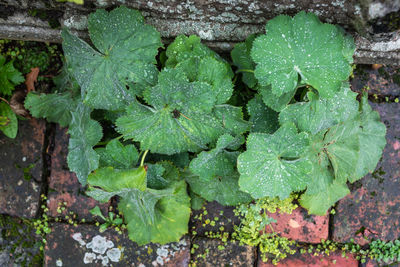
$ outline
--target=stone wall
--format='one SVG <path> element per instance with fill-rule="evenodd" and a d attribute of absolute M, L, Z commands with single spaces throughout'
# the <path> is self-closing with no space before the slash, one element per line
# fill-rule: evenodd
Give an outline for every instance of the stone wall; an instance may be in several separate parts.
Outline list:
<path fill-rule="evenodd" d="M 294 15 L 301 10 L 316 13 L 323 21 L 341 25 L 355 36 L 357 47 L 355 58 L 356 63 L 378 63 L 400 65 L 400 26 L 378 33 L 371 25 L 387 23 L 387 15 L 400 11 L 400 0 L 317 0 L 313 1 L 303 0 L 248 1 L 244 0 L 188 0 L 184 1 L 140 0 L 85 0 L 85 5 L 79 5 L 72 3 L 62 3 L 55 0 L 0 0 L 0 38 L 18 39 L 57 42 L 61 41 L 59 27 L 51 28 L 58 25 L 65 26 L 74 31 L 83 38 L 87 37 L 86 28 L 88 14 L 97 8 L 111 8 L 119 5 L 123 5 L 140 10 L 145 17 L 148 23 L 154 25 L 161 33 L 166 43 L 179 34 L 197 34 L 210 46 L 221 51 L 229 51 L 236 42 L 242 41 L 250 34 L 263 32 L 264 25 L 270 19 L 280 14 Z M 400 20 L 400 14 L 396 19 Z"/>

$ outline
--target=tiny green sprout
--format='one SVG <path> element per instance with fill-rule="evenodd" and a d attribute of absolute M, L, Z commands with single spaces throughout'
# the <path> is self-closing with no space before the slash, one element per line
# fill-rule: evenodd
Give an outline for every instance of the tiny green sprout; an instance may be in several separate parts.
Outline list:
<path fill-rule="evenodd" d="M 397 103 L 399 103 L 399 98 L 395 98 L 394 102 Z"/>
<path fill-rule="evenodd" d="M 335 215 L 336 213 L 335 209 L 333 207 L 330 212 L 330 214 Z"/>
<path fill-rule="evenodd" d="M 218 245 L 218 250 L 224 250 L 226 248 L 224 246 L 220 245 Z"/>

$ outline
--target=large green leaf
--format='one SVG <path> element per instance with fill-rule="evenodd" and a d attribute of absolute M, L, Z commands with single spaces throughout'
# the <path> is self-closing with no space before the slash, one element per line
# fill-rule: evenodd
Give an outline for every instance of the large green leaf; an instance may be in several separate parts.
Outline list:
<path fill-rule="evenodd" d="M 123 213 L 130 239 L 142 245 L 152 242 L 161 244 L 178 241 L 183 234 L 187 233 L 190 213 L 190 199 L 187 194 L 186 189 L 186 183 L 183 181 L 172 181 L 168 188 L 161 190 L 150 189 L 146 187 L 146 172 L 144 167 L 140 167 L 136 169 L 122 170 L 117 170 L 110 167 L 104 169 L 100 169 L 90 175 L 88 179 L 89 185 L 102 188 L 92 188 L 86 193 L 90 196 L 102 201 L 115 195 L 119 195 L 121 199 L 118 205 L 119 210 Z"/>
<path fill-rule="evenodd" d="M 71 121 L 71 112 L 75 111 L 78 101 L 72 98 L 71 94 L 67 92 L 59 94 L 60 93 L 48 94 L 39 94 L 35 92 L 30 92 L 26 97 L 24 106 L 29 110 L 32 115 L 37 118 L 44 118 L 51 122 L 59 123 L 61 127 L 65 127 L 69 125 Z"/>
<path fill-rule="evenodd" d="M 285 93 L 293 92 L 298 84 L 299 76 L 302 83 L 310 85 L 316 89 L 324 97 L 331 97 L 335 92 L 339 90 L 342 82 L 348 78 L 351 72 L 349 49 L 349 39 L 345 39 L 342 32 L 338 28 L 333 25 L 320 23 L 316 15 L 309 13 L 301 12 L 292 18 L 285 15 L 281 15 L 269 21 L 266 26 L 266 35 L 259 36 L 254 40 L 251 55 L 256 64 L 255 75 L 261 85 L 266 85 L 271 84 L 272 88 L 272 93 L 278 97 Z"/>
<path fill-rule="evenodd" d="M 22 75 L 19 71 L 15 69 L 13 65 L 13 61 L 6 63 L 6 59 L 4 56 L 0 55 L 0 93 L 4 95 L 11 95 L 15 85 L 21 84 L 24 80 L 24 79 Z"/>
<path fill-rule="evenodd" d="M 109 142 L 105 148 L 99 148 L 95 150 L 100 156 L 100 166 L 104 167 L 108 166 L 112 166 L 116 168 L 131 168 L 135 166 L 138 161 L 139 157 L 138 152 L 136 148 L 133 144 L 123 145 L 118 139 L 114 139 Z"/>
<path fill-rule="evenodd" d="M 99 155 L 92 148 L 102 139 L 102 128 L 99 123 L 90 117 L 91 109 L 83 104 L 79 104 L 74 112 L 71 113 L 72 117 L 68 132 L 70 136 L 68 149 L 69 151 L 67 158 L 68 165 L 71 171 L 75 172 L 81 184 L 85 186 L 88 175 L 94 170 L 98 168 L 99 162 Z"/>
<path fill-rule="evenodd" d="M 238 157 L 238 169 L 240 174 L 239 183 L 240 189 L 251 194 L 253 198 L 270 197 L 278 197 L 282 199 L 288 198 L 291 192 L 305 189 L 312 167 L 310 162 L 303 156 L 308 146 L 308 135 L 305 133 L 297 133 L 296 125 L 288 123 L 284 125 L 273 134 L 257 133 L 251 133 L 247 139 L 247 150 Z"/>
<path fill-rule="evenodd" d="M 360 122 L 361 130 L 360 128 L 359 141 L 360 151 L 358 160 L 356 168 L 354 175 L 349 178 L 349 182 L 353 182 L 361 178 L 370 172 L 373 172 L 378 162 L 382 155 L 382 152 L 386 144 L 386 140 L 385 138 L 386 132 L 386 128 L 384 124 L 380 121 L 380 117 L 378 112 L 372 110 L 368 102 L 368 96 L 366 92 L 362 98 L 360 106 L 361 106 Z"/>
<path fill-rule="evenodd" d="M 217 139 L 224 130 L 221 124 L 212 112 L 215 101 L 214 95 L 209 84 L 201 82 L 189 82 L 184 73 L 174 69 L 164 69 L 159 75 L 159 80 L 157 85 L 147 89 L 144 93 L 145 100 L 151 107 L 134 102 L 127 109 L 127 115 L 122 117 L 117 120 L 118 131 L 128 138 L 141 142 L 141 150 L 149 149 L 152 153 L 173 154 L 187 151 L 196 152 L 206 148 L 207 144 Z"/>
<path fill-rule="evenodd" d="M 273 91 L 272 90 L 270 85 L 265 86 L 257 85 L 256 88 L 261 96 L 263 101 L 266 105 L 272 109 L 277 112 L 279 112 L 282 110 L 290 103 L 294 96 L 296 92 L 296 90 L 286 93 L 281 94 L 283 95 L 277 96 L 271 92 Z"/>
<path fill-rule="evenodd" d="M 243 120 L 243 115 L 242 108 L 233 106 L 226 104 L 221 105 L 216 105 L 214 109 L 214 114 L 216 118 L 217 118 L 224 129 L 224 132 L 230 133 L 230 134 L 235 136 L 240 135 L 246 132 L 250 129 L 250 122 Z"/>
<path fill-rule="evenodd" d="M 346 196 L 350 192 L 346 184 L 338 183 L 339 182 L 334 182 L 328 186 L 325 191 L 321 191 L 316 193 L 312 195 L 307 193 L 302 195 L 299 201 L 302 206 L 307 209 L 310 214 L 320 215 L 322 216 L 326 215 L 327 210 L 339 200 Z"/>
<path fill-rule="evenodd" d="M 122 109 L 127 100 L 132 100 L 133 96 L 126 88 L 127 83 L 133 82 L 147 86 L 155 84 L 157 76 L 156 62 L 155 57 L 158 52 L 158 48 L 162 46 L 159 33 L 152 27 L 144 24 L 143 18 L 138 11 L 129 9 L 125 7 L 119 7 L 110 12 L 99 10 L 89 16 L 88 25 L 90 37 L 97 50 L 93 49 L 84 41 L 72 35 L 66 30 L 62 31 L 64 53 L 72 73 L 81 87 L 83 97 L 86 103 L 94 108 L 113 110 Z"/>
<path fill-rule="evenodd" d="M 288 105 L 285 109 L 283 109 L 279 115 L 279 119 L 281 124 L 289 121 L 295 123 L 299 130 L 300 131 L 305 131 L 314 134 L 327 129 L 336 124 L 358 116 L 359 103 L 356 99 L 357 94 L 351 91 L 347 83 L 342 86 L 340 91 L 336 93 L 334 97 L 326 99 L 320 98 L 312 92 L 308 93 L 309 102 L 300 102 Z"/>
<path fill-rule="evenodd" d="M 196 175 L 198 175 L 201 180 L 205 181 L 209 181 L 216 176 L 221 178 L 228 177 L 234 173 L 235 173 L 235 168 L 237 157 L 240 152 L 230 152 L 225 149 L 235 149 L 244 142 L 239 138 L 235 138 L 228 134 L 224 134 L 219 138 L 215 148 L 207 152 L 205 151 L 201 152 L 198 156 L 191 161 L 189 167 L 191 171 Z"/>
<path fill-rule="evenodd" d="M 244 41 L 246 42 L 236 44 L 231 52 L 231 56 L 233 63 L 238 69 L 242 74 L 242 80 L 249 88 L 254 88 L 257 83 L 257 81 L 252 72 L 255 68 L 255 64 L 250 55 L 251 47 L 252 49 L 252 44 L 257 35 L 252 34 Z"/>
<path fill-rule="evenodd" d="M 240 191 L 238 184 L 239 173 L 233 171 L 230 175 L 222 177 L 215 176 L 209 180 L 205 181 L 189 171 L 185 171 L 184 175 L 186 180 L 189 184 L 192 191 L 208 201 L 216 201 L 223 205 L 229 206 L 233 206 L 250 202 L 252 199 L 250 195 L 244 192 Z"/>
<path fill-rule="evenodd" d="M 0 102 L 0 116 L 1 120 L 0 129 L 7 137 L 11 138 L 15 138 L 17 134 L 18 130 L 18 122 L 17 117 L 16 115 L 8 104 L 4 102 Z"/>
<path fill-rule="evenodd" d="M 275 132 L 279 127 L 278 117 L 278 113 L 265 105 L 262 100 L 260 95 L 257 95 L 247 103 L 247 110 L 250 116 L 249 120 L 252 125 L 251 132 L 257 132 L 266 133 L 270 134 Z"/>

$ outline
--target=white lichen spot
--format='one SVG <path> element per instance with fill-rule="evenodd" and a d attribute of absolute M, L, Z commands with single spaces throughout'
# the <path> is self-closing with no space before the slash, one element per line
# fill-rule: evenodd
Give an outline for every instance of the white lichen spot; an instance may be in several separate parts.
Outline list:
<path fill-rule="evenodd" d="M 87 252 L 86 252 L 84 256 L 83 262 L 86 264 L 93 263 L 93 261 L 97 260 L 95 259 L 97 258 L 95 253 Z"/>
<path fill-rule="evenodd" d="M 93 252 L 101 254 L 104 254 L 108 248 L 112 248 L 114 245 L 112 241 L 107 241 L 107 239 L 106 238 L 99 235 L 96 235 L 92 240 L 91 242 L 87 243 L 86 247 L 90 249 L 92 249 Z"/>
<path fill-rule="evenodd" d="M 22 159 L 23 162 L 26 162 L 27 158 L 24 156 Z"/>
<path fill-rule="evenodd" d="M 58 267 L 62 267 L 63 265 L 63 263 L 61 259 L 57 259 L 56 262 L 56 266 Z"/>
<path fill-rule="evenodd" d="M 17 184 L 19 186 L 21 186 L 23 183 L 22 179 L 21 181 L 20 179 Z"/>
<path fill-rule="evenodd" d="M 391 0 L 389 4 L 389 0 L 384 3 L 382 3 L 377 1 L 370 4 L 368 12 L 370 19 L 374 19 L 379 17 L 383 17 L 389 13 L 398 11 L 400 8 L 400 0 L 396 0 L 392 1 Z"/>
<path fill-rule="evenodd" d="M 108 250 L 107 253 L 106 252 L 108 258 L 113 262 L 119 262 L 122 254 L 120 249 L 118 248 L 112 248 Z"/>
<path fill-rule="evenodd" d="M 103 266 L 108 266 L 109 262 L 109 258 L 106 256 L 99 255 L 98 254 L 97 259 L 100 260 Z"/>
<path fill-rule="evenodd" d="M 253 2 L 248 6 L 248 10 L 250 11 L 254 11 L 259 9 L 259 6 Z"/>
<path fill-rule="evenodd" d="M 85 246 L 86 244 L 86 243 L 82 238 L 82 234 L 80 233 L 76 233 L 72 235 L 72 237 L 75 241 L 79 242 L 80 246 Z"/>
<path fill-rule="evenodd" d="M 210 29 L 206 31 L 202 30 L 199 31 L 198 34 L 199 35 L 201 39 L 209 40 L 213 40 L 213 37 L 212 30 Z"/>
<path fill-rule="evenodd" d="M 96 3 L 97 6 L 103 7 L 107 6 L 108 2 L 107 0 L 97 0 Z"/>
<path fill-rule="evenodd" d="M 64 26 L 70 29 L 83 30 L 85 30 L 86 29 L 88 24 L 87 20 L 87 16 L 83 15 L 72 15 L 67 19 L 63 21 Z"/>
<path fill-rule="evenodd" d="M 163 265 L 164 265 L 164 261 L 162 257 L 161 256 L 157 256 L 156 261 L 158 264 Z"/>

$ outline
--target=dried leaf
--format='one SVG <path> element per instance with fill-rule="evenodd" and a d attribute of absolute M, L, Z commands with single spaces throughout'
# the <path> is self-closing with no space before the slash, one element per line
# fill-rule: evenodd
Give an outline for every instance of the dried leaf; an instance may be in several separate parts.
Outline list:
<path fill-rule="evenodd" d="M 31 69 L 31 72 L 26 75 L 26 79 L 25 84 L 27 88 L 27 92 L 35 91 L 35 88 L 34 83 L 37 82 L 37 78 L 40 70 L 38 69 L 40 68 L 36 67 Z"/>

